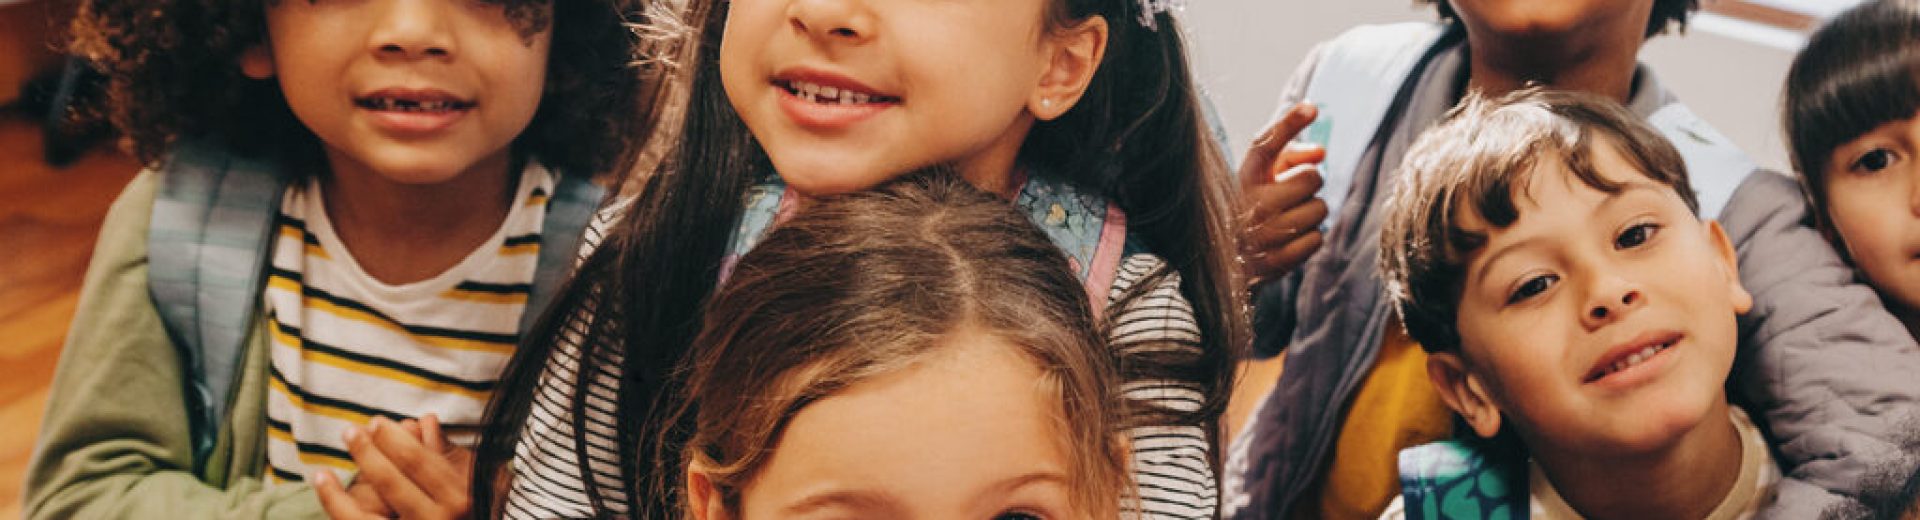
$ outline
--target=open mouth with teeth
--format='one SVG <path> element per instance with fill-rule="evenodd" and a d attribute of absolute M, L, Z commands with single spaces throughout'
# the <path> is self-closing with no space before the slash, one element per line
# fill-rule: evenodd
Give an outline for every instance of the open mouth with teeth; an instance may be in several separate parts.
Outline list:
<path fill-rule="evenodd" d="M 899 101 L 898 97 L 889 96 L 824 85 L 798 80 L 781 80 L 774 82 L 776 86 L 784 89 L 790 94 L 804 101 L 828 105 L 850 105 L 895 103 Z"/>
<path fill-rule="evenodd" d="M 472 102 L 450 99 L 412 99 L 392 97 L 368 97 L 355 99 L 354 104 L 358 107 L 371 110 L 403 112 L 445 112 L 467 110 L 476 105 Z"/>
<path fill-rule="evenodd" d="M 1592 383 L 1603 379 L 1611 375 L 1636 367 L 1673 347 L 1681 337 L 1676 335 L 1667 339 L 1661 343 L 1653 344 L 1617 357 L 1608 363 L 1604 363 L 1587 375 L 1583 382 Z"/>

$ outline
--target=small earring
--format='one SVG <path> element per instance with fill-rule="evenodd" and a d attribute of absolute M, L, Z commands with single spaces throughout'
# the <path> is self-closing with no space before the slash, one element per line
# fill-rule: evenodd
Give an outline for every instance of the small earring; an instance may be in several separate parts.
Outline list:
<path fill-rule="evenodd" d="M 1040 102 L 1043 108 L 1051 108 L 1052 102 L 1051 98 L 1043 98 Z"/>

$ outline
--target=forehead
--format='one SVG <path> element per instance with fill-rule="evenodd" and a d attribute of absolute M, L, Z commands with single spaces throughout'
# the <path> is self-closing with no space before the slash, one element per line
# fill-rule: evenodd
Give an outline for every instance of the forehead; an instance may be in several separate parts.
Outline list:
<path fill-rule="evenodd" d="M 1452 207 L 1454 227 L 1457 231 L 1484 238 L 1488 244 L 1498 241 L 1499 237 L 1524 228 L 1542 225 L 1560 227 L 1585 221 L 1598 206 L 1609 199 L 1633 194 L 1660 196 L 1684 207 L 1685 203 L 1673 188 L 1655 180 L 1625 155 L 1610 136 L 1596 135 L 1584 153 L 1597 183 L 1590 183 L 1574 172 L 1562 153 L 1550 152 L 1537 156 L 1527 170 L 1512 176 L 1509 193 L 1459 193 Z M 1482 203 L 1484 198 L 1509 197 L 1514 214 L 1511 223 L 1498 225 L 1480 211 L 1493 204 Z"/>
<path fill-rule="evenodd" d="M 1064 475 L 1067 463 L 1056 421 L 1063 412 L 1058 397 L 1037 365 L 1012 346 L 992 336 L 964 333 L 947 338 L 951 344 L 910 367 L 860 382 L 802 409 L 789 424 L 765 469 L 743 490 L 747 509 L 791 514 L 802 512 L 790 509 L 836 496 L 861 498 L 828 502 L 831 507 L 894 511 L 971 506 L 1009 483 L 1035 474 Z"/>

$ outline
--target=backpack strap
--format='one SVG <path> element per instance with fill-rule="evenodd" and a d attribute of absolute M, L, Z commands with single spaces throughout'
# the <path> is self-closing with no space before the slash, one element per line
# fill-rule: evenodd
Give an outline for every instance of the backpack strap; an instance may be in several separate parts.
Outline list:
<path fill-rule="evenodd" d="M 232 391 L 261 292 L 274 218 L 287 182 L 267 163 L 234 156 L 216 147 L 188 143 L 178 147 L 156 172 L 159 181 L 148 238 L 150 292 L 164 325 L 181 356 L 193 449 L 198 472 L 215 445 L 219 428 L 232 403 Z"/>
<path fill-rule="evenodd" d="M 1700 218 L 1717 218 L 1730 200 L 1735 190 L 1749 175 L 1758 170 L 1757 164 L 1729 139 L 1690 111 L 1685 105 L 1676 101 L 1663 106 L 1648 117 L 1647 121 L 1675 146 L 1687 168 L 1689 181 L 1696 193 Z"/>
<path fill-rule="evenodd" d="M 1526 466 L 1522 461 L 1493 457 L 1476 447 L 1477 441 L 1447 440 L 1408 448 L 1399 453 L 1400 480 L 1407 519 L 1503 520 L 1528 518 L 1529 512 Z"/>
<path fill-rule="evenodd" d="M 1449 26 L 1426 21 L 1380 25 L 1365 25 L 1353 28 L 1324 43 L 1304 95 L 1304 101 L 1313 102 L 1320 110 L 1315 122 L 1303 132 L 1301 139 L 1323 145 L 1327 152 L 1320 169 L 1324 181 L 1321 197 L 1329 206 L 1329 214 L 1337 216 L 1350 188 L 1360 158 L 1375 140 L 1384 135 L 1391 135 L 1392 125 L 1383 125 L 1394 106 L 1404 104 L 1404 99 L 1418 79 L 1411 76 L 1427 62 L 1449 31 Z M 1277 121 L 1290 107 L 1279 106 L 1273 120 Z"/>
<path fill-rule="evenodd" d="M 542 225 L 541 244 L 532 286 L 518 329 L 522 335 L 531 330 L 561 286 L 570 278 L 585 230 L 606 191 L 582 175 L 566 175 L 554 171 L 555 183 L 554 192 L 549 200 Z"/>
<path fill-rule="evenodd" d="M 1069 184 L 1044 176 L 1033 176 L 1024 181 L 1014 202 L 1067 256 L 1072 270 L 1084 280 L 1095 316 L 1104 315 L 1119 266 L 1128 250 L 1125 214 L 1114 204 L 1100 196 L 1083 192 Z"/>
<path fill-rule="evenodd" d="M 1104 311 L 1120 264 L 1126 255 L 1138 251 L 1128 240 L 1125 215 L 1118 207 L 1100 196 L 1084 193 L 1065 183 L 1036 176 L 1016 181 L 1023 187 L 1013 202 L 1067 255 L 1071 267 L 1084 281 L 1096 315 Z M 719 279 L 724 284 L 738 259 L 758 243 L 770 229 L 788 217 L 794 209 L 794 196 L 786 185 L 774 176 L 749 189 L 745 209 L 730 241 Z"/>

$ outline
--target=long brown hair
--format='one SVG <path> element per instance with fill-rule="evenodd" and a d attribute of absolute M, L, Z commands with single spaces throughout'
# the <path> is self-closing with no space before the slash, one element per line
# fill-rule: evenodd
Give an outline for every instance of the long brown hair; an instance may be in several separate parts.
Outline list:
<path fill-rule="evenodd" d="M 575 277 L 523 341 L 502 377 L 500 388 L 537 389 L 543 370 L 567 338 L 577 339 L 580 364 L 569 411 L 575 444 L 584 450 L 588 433 L 586 398 L 594 384 L 618 370 L 615 436 L 621 450 L 617 482 L 636 504 L 655 499 L 634 449 L 656 434 L 662 392 L 669 391 L 665 368 L 677 364 L 701 326 L 701 303 L 711 298 L 748 190 L 759 180 L 776 172 L 728 100 L 720 80 L 718 55 L 729 4 L 724 0 L 688 0 L 661 53 L 683 59 L 678 71 L 686 76 L 686 105 L 675 148 L 667 152 L 659 169 L 644 179 L 637 198 L 606 242 L 583 262 Z M 1107 53 L 1081 100 L 1058 120 L 1037 123 L 1021 147 L 1021 161 L 1035 172 L 1109 198 L 1127 214 L 1129 235 L 1168 264 L 1157 276 L 1176 271 L 1202 333 L 1200 358 L 1164 364 L 1140 362 L 1124 365 L 1128 378 L 1200 381 L 1205 401 L 1196 410 L 1157 410 L 1176 423 L 1202 426 L 1218 439 L 1215 420 L 1224 409 L 1235 364 L 1248 339 L 1244 297 L 1234 264 L 1228 171 L 1204 116 L 1188 67 L 1180 25 L 1169 12 L 1144 13 L 1138 0 L 1047 0 L 1051 29 L 1099 15 L 1110 23 Z M 498 393 L 491 405 L 477 460 L 474 494 L 477 507 L 493 507 L 494 483 L 503 475 L 530 412 L 536 391 Z M 602 500 L 601 482 L 586 456 L 573 460 L 596 512 L 619 514 Z M 1158 278 L 1151 277 L 1135 287 L 1154 287 Z M 1135 22 L 1153 19 L 1154 29 Z M 599 365 L 618 358 L 617 367 Z"/>
<path fill-rule="evenodd" d="M 1070 458 L 1068 479 L 1076 506 L 1098 518 L 1112 517 L 1129 480 L 1124 469 L 1116 369 L 1083 288 L 1057 247 L 1016 208 L 952 175 L 935 173 L 910 176 L 872 191 L 823 200 L 774 231 L 738 263 L 730 281 L 707 307 L 702 327 L 682 367 L 686 389 L 654 447 L 655 497 L 683 496 L 675 477 L 695 462 L 706 470 L 729 507 L 737 507 L 738 493 L 768 461 L 787 423 L 804 407 L 859 382 L 903 369 L 941 350 L 943 338 L 962 328 L 973 328 L 1007 341 L 1043 370 L 1045 388 L 1059 398 L 1058 441 Z"/>

